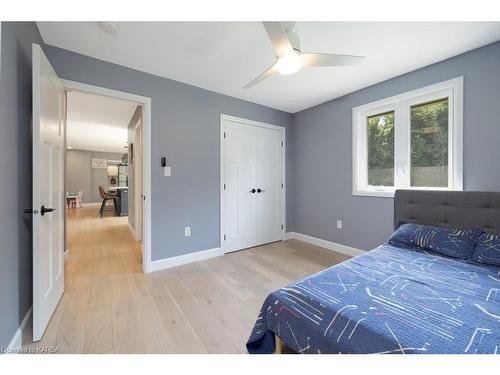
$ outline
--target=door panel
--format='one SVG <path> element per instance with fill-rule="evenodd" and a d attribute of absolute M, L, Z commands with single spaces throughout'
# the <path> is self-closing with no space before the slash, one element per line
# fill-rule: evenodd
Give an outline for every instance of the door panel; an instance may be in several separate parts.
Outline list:
<path fill-rule="evenodd" d="M 50 219 L 52 227 L 52 249 L 54 249 L 52 260 L 52 265 L 53 269 L 52 276 L 52 280 L 59 280 L 63 271 L 64 261 L 64 213 L 65 207 L 61 205 L 62 201 L 61 198 L 64 194 L 63 189 L 63 176 L 64 170 L 57 171 L 57 169 L 64 165 L 63 162 L 63 151 L 58 147 L 52 147 L 52 184 L 51 188 L 52 196 L 50 206 L 56 209 L 50 216 Z"/>
<path fill-rule="evenodd" d="M 48 249 L 49 250 L 40 252 L 39 257 L 40 267 L 48 272 L 40 273 L 40 291 L 43 296 L 47 295 L 52 290 L 52 281 L 53 279 L 51 269 L 52 269 L 51 262 L 53 234 L 51 228 L 51 217 L 47 216 L 44 220 L 40 220 L 39 235 L 39 246 L 44 249 Z M 50 169 L 52 168 L 51 157 L 51 145 L 46 142 L 42 142 L 40 149 L 40 161 L 49 167 L 48 173 L 41 173 L 39 179 L 40 183 L 39 196 L 41 201 L 46 202 L 47 207 L 51 207 L 51 188 Z"/>
<path fill-rule="evenodd" d="M 257 180 L 256 187 L 262 190 L 257 197 L 257 245 L 280 240 L 282 239 L 282 175 L 282 135 L 280 131 L 260 127 L 258 128 L 257 145 Z"/>
<path fill-rule="evenodd" d="M 255 182 L 256 164 L 256 129 L 234 122 L 228 121 L 225 125 L 225 181 L 226 181 L 224 213 L 225 217 L 225 250 L 228 252 L 254 246 L 256 242 L 256 218 L 255 195 L 249 191 L 253 188 Z"/>
<path fill-rule="evenodd" d="M 64 171 L 64 111 L 65 99 L 63 86 L 51 66 L 39 45 L 33 44 L 33 65 L 33 341 L 39 341 L 64 291 L 64 202 L 64 191 L 63 187 Z M 42 215 L 42 206 L 52 210 Z"/>

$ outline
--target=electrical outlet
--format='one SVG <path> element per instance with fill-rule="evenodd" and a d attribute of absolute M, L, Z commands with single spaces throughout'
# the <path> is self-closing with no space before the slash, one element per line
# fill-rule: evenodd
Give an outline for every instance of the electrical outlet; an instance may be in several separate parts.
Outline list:
<path fill-rule="evenodd" d="M 185 229 L 185 237 L 187 237 L 191 236 L 191 229 L 192 228 L 188 227 L 183 228 Z"/>
<path fill-rule="evenodd" d="M 337 220 L 337 229 L 342 229 L 342 220 Z"/>

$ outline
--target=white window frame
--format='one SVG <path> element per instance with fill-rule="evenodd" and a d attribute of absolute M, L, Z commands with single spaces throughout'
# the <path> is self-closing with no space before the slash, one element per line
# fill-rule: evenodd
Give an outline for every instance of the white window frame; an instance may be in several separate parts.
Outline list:
<path fill-rule="evenodd" d="M 352 110 L 353 130 L 353 195 L 367 196 L 394 197 L 395 189 L 436 190 L 463 190 L 463 77 L 458 77 L 453 79 L 428 86 L 353 108 Z M 410 187 L 411 160 L 410 153 L 410 107 L 448 97 L 449 114 L 448 123 L 448 155 L 449 160 L 448 177 L 448 187 Z M 371 116 L 394 111 L 395 166 L 394 187 L 387 187 L 369 186 L 367 181 L 368 175 L 367 118 Z"/>

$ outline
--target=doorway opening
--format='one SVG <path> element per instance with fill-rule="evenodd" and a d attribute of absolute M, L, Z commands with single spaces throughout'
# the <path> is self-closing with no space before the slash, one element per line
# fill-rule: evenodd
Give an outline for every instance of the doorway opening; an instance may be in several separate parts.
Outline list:
<path fill-rule="evenodd" d="M 66 93 L 66 132 L 65 185 L 66 220 L 65 233 L 65 257 L 72 257 L 72 250 L 96 243 L 112 248 L 118 246 L 127 236 L 135 241 L 132 260 L 133 267 L 145 273 L 150 271 L 151 256 L 150 254 L 151 234 L 149 222 L 150 218 L 150 133 L 151 103 L 150 98 L 72 81 L 62 80 Z M 82 163 L 85 159 L 86 169 L 78 168 Z M 105 237 L 99 238 L 91 233 L 103 235 Z M 81 230 L 86 226 L 86 232 Z"/>
<path fill-rule="evenodd" d="M 142 269 L 142 168 L 141 141 L 143 108 L 140 103 L 123 99 L 75 90 L 66 90 L 66 120 L 65 185 L 66 221 L 65 242 L 66 256 L 86 259 L 103 257 L 97 262 L 103 262 L 113 256 L 115 250 L 119 244 L 122 253 L 128 248 L 130 257 L 126 261 L 135 263 L 132 267 Z"/>

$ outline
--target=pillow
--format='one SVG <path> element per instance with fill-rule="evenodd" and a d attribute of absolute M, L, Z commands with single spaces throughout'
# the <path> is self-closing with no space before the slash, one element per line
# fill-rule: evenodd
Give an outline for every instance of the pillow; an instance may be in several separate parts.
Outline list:
<path fill-rule="evenodd" d="M 475 240 L 482 231 L 477 229 L 440 228 L 418 224 L 403 224 L 393 233 L 388 244 L 399 247 L 405 247 L 420 248 L 451 257 L 465 260 L 473 249 Z"/>
<path fill-rule="evenodd" d="M 500 235 L 497 235 L 485 232 L 482 232 L 477 239 L 475 249 L 471 257 L 472 261 L 479 263 L 491 265 L 500 265 Z"/>

